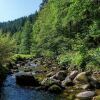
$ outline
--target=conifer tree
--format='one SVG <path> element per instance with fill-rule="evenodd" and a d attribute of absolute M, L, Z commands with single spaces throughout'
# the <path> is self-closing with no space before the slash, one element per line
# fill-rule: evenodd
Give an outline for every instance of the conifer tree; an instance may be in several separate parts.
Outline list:
<path fill-rule="evenodd" d="M 32 33 L 32 26 L 30 22 L 28 21 L 27 21 L 23 29 L 21 42 L 20 49 L 20 53 L 25 54 L 30 54 L 31 43 Z"/>

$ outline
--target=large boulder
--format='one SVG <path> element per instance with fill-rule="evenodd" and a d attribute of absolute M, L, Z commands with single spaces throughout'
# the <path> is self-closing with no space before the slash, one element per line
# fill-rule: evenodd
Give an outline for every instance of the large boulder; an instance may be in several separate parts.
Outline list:
<path fill-rule="evenodd" d="M 63 85 L 61 86 L 73 86 L 74 84 L 70 78 L 68 77 L 66 77 L 65 80 L 63 80 L 61 84 Z"/>
<path fill-rule="evenodd" d="M 83 83 L 88 84 L 91 79 L 91 74 L 88 72 L 82 72 L 80 73 L 75 77 L 74 82 L 76 83 L 85 84 Z"/>
<path fill-rule="evenodd" d="M 79 71 L 75 70 L 71 72 L 69 76 L 70 79 L 72 80 L 77 76 L 78 72 Z"/>
<path fill-rule="evenodd" d="M 95 94 L 95 92 L 93 91 L 84 91 L 86 92 L 82 92 L 76 95 L 76 97 L 80 99 L 85 100 L 85 99 L 88 100 L 94 96 Z"/>
<path fill-rule="evenodd" d="M 59 80 L 47 78 L 46 78 L 41 82 L 41 86 L 40 89 L 45 90 L 47 91 L 49 87 L 53 86 L 51 85 L 56 85 L 60 86 L 60 84 L 61 84 Z"/>
<path fill-rule="evenodd" d="M 66 78 L 67 74 L 66 71 L 60 71 L 58 72 L 54 75 L 51 77 L 49 78 L 58 80 L 62 81 Z"/>
<path fill-rule="evenodd" d="M 52 93 L 56 93 L 57 94 L 62 92 L 62 88 L 60 86 L 53 84 L 55 85 L 50 86 L 48 89 L 48 91 Z"/>
<path fill-rule="evenodd" d="M 18 85 L 25 86 L 38 86 L 39 84 L 39 83 L 34 77 L 32 74 L 33 73 L 23 72 L 21 73 L 16 74 L 16 82 Z"/>

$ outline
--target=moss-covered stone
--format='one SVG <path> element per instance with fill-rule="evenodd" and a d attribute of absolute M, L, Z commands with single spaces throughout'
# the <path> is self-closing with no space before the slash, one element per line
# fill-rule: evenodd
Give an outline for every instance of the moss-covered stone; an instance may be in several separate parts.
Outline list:
<path fill-rule="evenodd" d="M 74 82 L 78 83 L 82 83 L 80 84 L 84 83 L 88 83 L 90 78 L 91 78 L 91 74 L 90 76 L 88 72 L 82 72 L 80 73 L 75 77 Z"/>
<path fill-rule="evenodd" d="M 48 78 L 45 78 L 41 83 L 41 85 L 48 86 L 50 86 L 54 84 L 59 84 L 59 81 L 57 80 L 52 79 Z"/>
<path fill-rule="evenodd" d="M 100 100 L 100 95 L 98 96 L 93 97 L 93 100 Z"/>
<path fill-rule="evenodd" d="M 60 86 L 56 85 L 53 85 L 49 87 L 48 90 L 49 92 L 54 93 L 61 93 L 62 90 Z"/>

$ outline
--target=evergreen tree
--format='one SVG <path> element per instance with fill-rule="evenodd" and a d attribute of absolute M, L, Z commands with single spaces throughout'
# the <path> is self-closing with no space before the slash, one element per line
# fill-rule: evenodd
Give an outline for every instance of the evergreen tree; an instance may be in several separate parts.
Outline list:
<path fill-rule="evenodd" d="M 20 49 L 20 53 L 26 54 L 30 54 L 30 52 L 32 41 L 31 43 L 32 35 L 32 26 L 30 22 L 28 21 L 27 21 L 23 29 L 21 40 Z"/>

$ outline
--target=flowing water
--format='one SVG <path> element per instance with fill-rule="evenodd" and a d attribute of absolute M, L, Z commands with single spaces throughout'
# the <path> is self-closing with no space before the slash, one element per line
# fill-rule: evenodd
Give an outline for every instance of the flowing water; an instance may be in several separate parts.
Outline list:
<path fill-rule="evenodd" d="M 0 100 L 64 100 L 64 98 L 59 97 L 59 96 L 47 93 L 43 91 L 36 91 L 35 89 L 31 88 L 25 88 L 24 86 L 24 88 L 17 85 L 16 86 L 15 76 L 13 75 L 8 75 L 8 76 L 5 81 L 1 89 L 0 96 Z"/>

